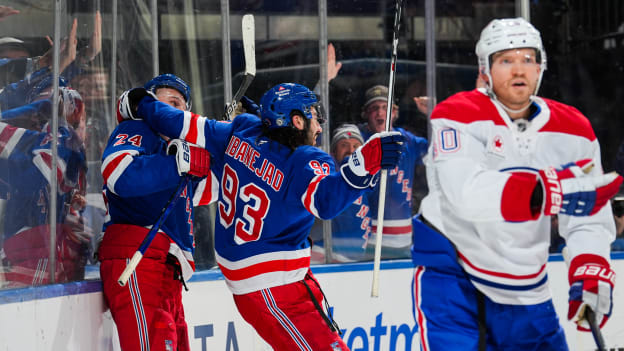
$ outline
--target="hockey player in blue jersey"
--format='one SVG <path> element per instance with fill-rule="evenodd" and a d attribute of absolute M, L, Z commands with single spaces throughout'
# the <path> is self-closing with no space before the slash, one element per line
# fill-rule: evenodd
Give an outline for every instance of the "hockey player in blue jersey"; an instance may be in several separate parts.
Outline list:
<path fill-rule="evenodd" d="M 368 194 L 363 194 L 332 220 L 332 262 L 348 262 L 370 260 L 374 257 L 366 248 L 371 229 L 370 208 L 368 202 Z M 343 124 L 334 130 L 329 151 L 338 166 L 358 148 L 365 143 L 357 126 L 353 124 Z M 314 262 L 325 262 L 325 252 L 324 243 L 322 239 L 314 242 L 312 257 Z"/>
<path fill-rule="evenodd" d="M 559 232 L 566 242 L 570 258 L 568 278 L 570 284 L 568 318 L 576 322 L 579 329 L 588 330 L 585 312 L 586 306 L 594 311 L 598 325 L 604 325 L 612 311 L 612 292 L 616 277 L 610 266 L 609 245 L 616 235 L 609 200 L 617 191 L 623 179 L 615 173 L 603 174 L 599 143 L 588 120 L 576 108 L 536 95 L 546 66 L 546 56 L 539 32 L 523 18 L 492 20 L 483 30 L 476 46 L 480 75 L 487 87 L 455 94 L 436 106 L 431 117 L 432 141 L 426 161 L 429 193 L 421 205 L 422 220 L 415 221 L 413 258 L 416 268 L 413 283 L 413 297 L 422 350 L 569 350 L 553 304 L 548 283 L 547 266 L 551 217 L 558 214 Z"/>
<path fill-rule="evenodd" d="M 86 164 L 84 144 L 85 110 L 81 96 L 73 89 L 61 87 L 59 91 L 59 118 L 56 175 L 56 184 L 51 185 L 52 150 L 50 146 L 53 140 L 50 123 L 44 125 L 42 130 L 28 130 L 0 121 L 0 181 L 5 187 L 5 194 L 0 194 L 6 203 L 3 215 L 3 226 L 0 231 L 3 236 L 3 244 L 0 256 L 5 266 L 5 278 L 10 288 L 50 283 L 50 270 L 55 269 L 54 281 L 58 283 L 83 279 L 91 231 L 84 226 L 80 213 L 84 206 Z M 50 212 L 56 210 L 56 264 L 53 268 L 50 261 Z M 57 208 L 51 208 L 50 198 L 52 190 L 57 192 Z"/>
<path fill-rule="evenodd" d="M 398 115 L 398 106 L 393 103 L 391 115 L 390 130 L 401 132 L 405 139 L 404 150 L 398 165 L 393 169 L 389 170 L 387 181 L 386 208 L 384 219 L 382 257 L 388 258 L 395 257 L 408 257 L 412 238 L 412 192 L 416 166 L 422 165 L 422 158 L 426 152 L 428 143 L 426 139 L 416 136 L 401 128 L 392 126 Z M 388 91 L 387 86 L 375 85 L 365 92 L 366 101 L 362 108 L 362 117 L 366 122 L 358 126 L 365 141 L 373 134 L 385 130 L 385 125 Z M 371 227 L 371 235 L 368 242 L 374 244 L 377 231 L 377 221 L 379 194 L 378 190 L 368 195 L 372 220 Z M 370 252 L 375 251 L 372 246 Z"/>
<path fill-rule="evenodd" d="M 375 184 L 375 176 L 381 168 L 393 168 L 398 162 L 402 137 L 395 132 L 377 134 L 355 151 L 346 163 L 336 170 L 332 157 L 314 146 L 323 121 L 319 103 L 315 94 L 299 84 L 282 83 L 265 92 L 260 102 L 261 117 L 249 114 L 238 115 L 232 122 L 218 122 L 191 113 L 179 111 L 160 103 L 140 89 L 130 90 L 128 105 L 137 106 L 137 116 L 145 119 L 152 128 L 172 138 L 179 138 L 206 148 L 213 156 L 211 167 L 221 181 L 215 233 L 217 261 L 240 313 L 275 350 L 348 350 L 332 321 L 323 309 L 323 294 L 310 269 L 310 246 L 307 239 L 315 217 L 330 220 Z"/>
<path fill-rule="evenodd" d="M 120 123 L 111 135 L 104 153 L 101 170 L 104 182 L 104 194 L 110 218 L 104 225 L 105 232 L 98 251 L 104 298 L 110 309 L 118 331 L 121 347 L 125 351 L 164 350 L 189 351 L 189 342 L 182 301 L 182 285 L 194 272 L 193 196 L 201 196 L 197 192 L 200 178 L 209 175 L 210 156 L 204 148 L 190 147 L 180 140 L 169 142 L 141 120 L 126 120 L 123 110 L 118 110 L 118 119 Z M 144 86 L 150 95 L 182 114 L 191 107 L 191 89 L 184 81 L 172 74 L 163 74 L 152 79 Z M 126 286 L 122 287 L 116 281 L 152 226 L 157 222 L 162 210 L 186 176 L 194 176 L 174 203 L 171 214 L 163 223 Z M 120 101 L 125 99 L 123 94 Z"/>

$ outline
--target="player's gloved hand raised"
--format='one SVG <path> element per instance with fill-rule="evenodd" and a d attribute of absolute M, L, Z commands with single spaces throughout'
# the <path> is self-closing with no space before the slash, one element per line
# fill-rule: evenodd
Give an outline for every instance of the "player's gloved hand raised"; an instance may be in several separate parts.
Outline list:
<path fill-rule="evenodd" d="M 355 188 L 362 189 L 368 187 L 374 187 L 376 183 L 374 176 L 378 173 L 380 169 L 392 169 L 398 164 L 402 150 L 402 146 L 404 138 L 399 131 L 377 133 L 372 136 L 349 157 L 347 161 L 343 163 L 340 169 L 343 177 L 349 185 Z"/>
<path fill-rule="evenodd" d="M 253 114 L 259 116 L 260 116 L 260 109 L 258 105 L 252 100 L 246 96 L 242 96 L 240 100 L 240 103 L 247 113 Z"/>
<path fill-rule="evenodd" d="M 550 167 L 539 172 L 539 181 L 543 190 L 543 214 L 552 215 L 559 213 L 575 216 L 583 216 L 592 215 L 600 210 L 618 191 L 623 179 L 616 172 L 594 175 L 590 173 L 594 165 L 592 160 L 586 159 L 564 166 L 561 170 Z"/>
<path fill-rule="evenodd" d="M 169 142 L 167 149 L 167 155 L 175 155 L 177 164 L 178 172 L 179 175 L 187 174 L 198 177 L 204 177 L 210 174 L 210 155 L 207 150 L 198 146 L 179 139 L 174 139 Z"/>
<path fill-rule="evenodd" d="M 569 283 L 570 281 L 568 320 L 573 320 L 577 325 L 577 330 L 590 331 L 589 325 L 585 317 L 585 308 L 588 307 L 594 311 L 598 325 L 602 328 L 611 314 L 612 308 L 612 292 L 615 281 L 615 272 L 611 270 L 610 266 L 606 259 L 600 256 L 589 254 L 582 254 L 574 258 L 570 264 L 569 273 Z"/>
<path fill-rule="evenodd" d="M 143 88 L 133 88 L 122 93 L 119 97 L 117 107 L 117 119 L 119 124 L 125 120 L 136 119 L 141 119 L 137 114 L 137 110 L 139 102 L 146 96 L 150 96 L 157 100 L 156 96 L 151 92 Z"/>

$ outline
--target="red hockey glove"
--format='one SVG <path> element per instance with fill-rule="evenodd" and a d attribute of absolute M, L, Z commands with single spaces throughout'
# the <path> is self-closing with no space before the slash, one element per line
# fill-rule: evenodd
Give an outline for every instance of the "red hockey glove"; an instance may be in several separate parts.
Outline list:
<path fill-rule="evenodd" d="M 135 120 L 137 119 L 141 119 L 137 114 L 137 110 L 139 102 L 146 96 L 150 96 L 157 100 L 156 96 L 151 92 L 143 88 L 133 88 L 122 93 L 118 99 L 117 108 L 117 117 L 118 123 L 131 119 Z"/>
<path fill-rule="evenodd" d="M 187 174 L 198 177 L 204 177 L 210 175 L 210 155 L 207 150 L 198 146 L 179 139 L 174 139 L 169 142 L 167 150 L 167 155 L 175 155 L 177 164 L 178 172 L 179 175 Z"/>
<path fill-rule="evenodd" d="M 545 215 L 553 215 L 559 213 L 575 216 L 583 216 L 592 215 L 600 210 L 618 191 L 623 179 L 614 172 L 594 176 L 589 174 L 594 165 L 590 159 L 584 159 L 558 170 L 551 167 L 540 171 L 538 177 L 543 189 L 544 202 L 543 211 Z"/>
<path fill-rule="evenodd" d="M 615 281 L 615 272 L 611 270 L 610 266 L 606 259 L 600 256 L 589 254 L 583 254 L 574 258 L 570 264 L 569 273 L 569 283 L 570 281 L 568 320 L 573 320 L 577 325 L 577 330 L 590 331 L 589 325 L 584 318 L 586 306 L 590 308 L 595 312 L 597 322 L 601 328 L 605 324 L 611 313 L 612 309 L 612 292 Z"/>
<path fill-rule="evenodd" d="M 349 185 L 355 188 L 362 189 L 375 186 L 374 176 L 378 173 L 380 169 L 393 169 L 398 163 L 402 150 L 402 146 L 404 138 L 400 132 L 383 132 L 374 134 L 367 142 L 356 150 L 340 168 L 343 177 Z"/>

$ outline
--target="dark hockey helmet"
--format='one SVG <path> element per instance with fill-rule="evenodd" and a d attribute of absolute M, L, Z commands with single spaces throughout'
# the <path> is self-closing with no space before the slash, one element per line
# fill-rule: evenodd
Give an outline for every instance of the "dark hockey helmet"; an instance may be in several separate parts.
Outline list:
<path fill-rule="evenodd" d="M 260 101 L 260 109 L 262 121 L 270 129 L 285 127 L 291 124 L 292 120 L 291 117 L 293 112 L 297 111 L 308 119 L 313 119 L 312 109 L 315 109 L 317 113 L 317 119 L 321 125 L 324 121 L 321 106 L 317 98 L 316 94 L 303 85 L 292 83 L 283 83 L 275 86 L 264 94 Z"/>
<path fill-rule="evenodd" d="M 170 88 L 174 89 L 180 92 L 184 98 L 186 103 L 186 109 L 187 111 L 191 109 L 192 102 L 191 99 L 191 88 L 185 81 L 173 74 L 163 74 L 154 78 L 145 84 L 144 87 L 147 90 L 152 92 L 156 95 L 156 90 L 163 87 Z"/>

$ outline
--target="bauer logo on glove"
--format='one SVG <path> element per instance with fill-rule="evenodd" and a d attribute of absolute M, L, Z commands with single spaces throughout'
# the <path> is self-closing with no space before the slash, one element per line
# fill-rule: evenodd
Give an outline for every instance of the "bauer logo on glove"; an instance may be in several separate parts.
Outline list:
<path fill-rule="evenodd" d="M 550 167 L 540 171 L 538 179 L 543 187 L 544 195 L 543 211 L 545 215 L 552 215 L 560 213 L 573 216 L 583 216 L 592 215 L 599 211 L 617 192 L 622 182 L 622 177 L 613 172 L 606 174 L 591 174 L 594 167 L 593 161 L 589 159 L 585 159 L 563 166 L 561 170 Z"/>
<path fill-rule="evenodd" d="M 402 151 L 402 147 L 404 136 L 400 133 L 395 131 L 393 132 L 384 132 L 375 134 L 364 144 L 357 149 L 342 165 L 340 169 L 343 177 L 348 184 L 355 188 L 362 189 L 369 187 L 374 187 L 377 183 L 374 178 L 380 169 L 393 169 L 398 163 Z"/>
<path fill-rule="evenodd" d="M 360 165 L 360 163 L 356 152 L 355 152 L 351 155 L 351 159 L 355 167 L 361 166 Z"/>
<path fill-rule="evenodd" d="M 177 168 L 179 175 L 187 174 L 198 177 L 204 177 L 210 174 L 210 155 L 207 150 L 196 145 L 190 144 L 184 140 L 174 139 L 169 142 L 167 150 L 167 155 L 174 155 L 176 160 Z"/>
<path fill-rule="evenodd" d="M 589 331 L 590 329 L 585 316 L 585 308 L 588 307 L 595 313 L 597 321 L 600 327 L 604 326 L 611 314 L 613 305 L 612 300 L 612 294 L 615 283 L 615 273 L 611 268 L 609 262 L 604 258 L 600 256 L 591 254 L 582 254 L 577 256 L 571 261 L 569 269 L 569 280 L 570 284 L 569 295 L 569 300 L 568 319 L 577 323 L 577 329 L 584 331 Z"/>

